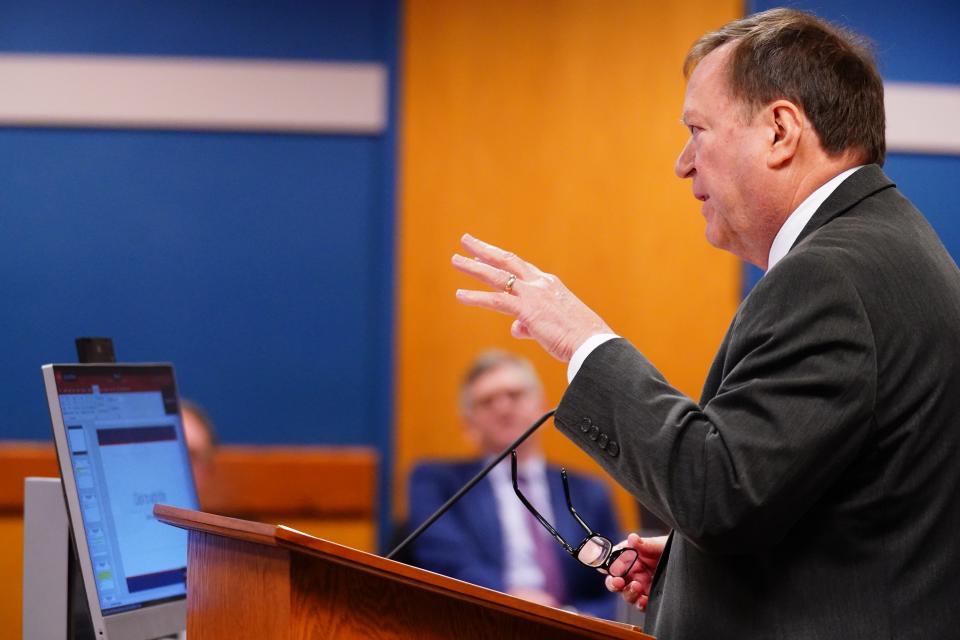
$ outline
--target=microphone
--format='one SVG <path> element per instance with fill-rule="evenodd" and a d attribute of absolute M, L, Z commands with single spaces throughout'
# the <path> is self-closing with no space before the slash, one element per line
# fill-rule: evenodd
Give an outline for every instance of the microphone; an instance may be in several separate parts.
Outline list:
<path fill-rule="evenodd" d="M 499 454 L 439 508 L 405 539 L 384 557 L 391 559 L 419 536 L 465 494 L 482 479 L 513 450 L 514 450 L 555 413 L 555 409 L 544 414 L 519 437 Z"/>

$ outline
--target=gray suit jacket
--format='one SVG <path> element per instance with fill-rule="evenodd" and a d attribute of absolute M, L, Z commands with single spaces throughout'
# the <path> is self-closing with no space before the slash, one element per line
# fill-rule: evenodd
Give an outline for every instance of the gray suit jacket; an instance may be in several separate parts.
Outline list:
<path fill-rule="evenodd" d="M 647 629 L 664 640 L 711 638 L 765 639 L 960 638 L 960 272 L 924 218 L 875 165 L 852 174 L 821 206 L 786 257 L 769 271 L 742 303 L 709 372 L 699 404 L 673 388 L 641 353 L 623 339 L 607 342 L 589 356 L 566 393 L 556 415 L 556 425 L 674 530 L 654 580 Z"/>

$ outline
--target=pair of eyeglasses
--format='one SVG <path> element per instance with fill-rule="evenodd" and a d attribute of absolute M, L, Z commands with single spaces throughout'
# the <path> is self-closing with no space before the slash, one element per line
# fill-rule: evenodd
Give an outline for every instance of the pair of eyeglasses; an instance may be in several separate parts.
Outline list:
<path fill-rule="evenodd" d="M 501 398 L 505 398 L 512 404 L 516 404 L 530 397 L 535 389 L 529 386 L 500 390 L 488 395 L 473 399 L 472 409 L 476 411 L 488 411 L 494 407 Z"/>
<path fill-rule="evenodd" d="M 629 548 L 615 549 L 610 539 L 595 532 L 581 517 L 573 507 L 570 495 L 568 478 L 565 469 L 561 469 L 561 474 L 566 502 L 569 512 L 585 531 L 587 535 L 576 547 L 570 545 L 548 521 L 543 517 L 521 492 L 518 483 L 518 469 L 517 452 L 513 449 L 511 456 L 512 481 L 514 490 L 519 499 L 531 513 L 564 548 L 572 556 L 582 564 L 616 577 L 625 577 L 637 562 L 638 554 L 636 550 Z"/>

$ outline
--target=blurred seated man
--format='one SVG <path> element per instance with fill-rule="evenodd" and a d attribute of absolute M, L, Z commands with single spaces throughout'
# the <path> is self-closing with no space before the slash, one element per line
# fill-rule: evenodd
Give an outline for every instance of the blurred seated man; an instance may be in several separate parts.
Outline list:
<path fill-rule="evenodd" d="M 616 600 L 605 588 L 602 575 L 574 560 L 523 505 L 513 490 L 509 456 L 415 541 L 410 553 L 416 566 L 550 606 L 563 607 L 605 618 L 615 618 Z M 542 386 L 530 362 L 518 356 L 500 351 L 490 351 L 481 355 L 468 370 L 461 385 L 460 408 L 467 433 L 477 444 L 483 456 L 467 461 L 432 461 L 419 464 L 412 473 L 409 490 L 410 525 L 418 526 L 480 470 L 490 459 L 505 448 L 545 412 Z M 518 451 L 518 477 L 522 492 L 547 520 L 555 526 L 567 542 L 576 546 L 586 535 L 567 510 L 559 468 L 546 464 L 536 432 Z M 617 541 L 621 534 L 607 488 L 599 480 L 569 473 L 571 500 L 580 515 L 595 531 Z"/>
<path fill-rule="evenodd" d="M 212 420 L 206 411 L 197 404 L 189 400 L 181 398 L 180 404 L 184 435 L 190 457 L 199 500 L 202 506 L 205 496 L 209 495 L 213 473 L 213 460 L 217 442 L 217 434 Z"/>

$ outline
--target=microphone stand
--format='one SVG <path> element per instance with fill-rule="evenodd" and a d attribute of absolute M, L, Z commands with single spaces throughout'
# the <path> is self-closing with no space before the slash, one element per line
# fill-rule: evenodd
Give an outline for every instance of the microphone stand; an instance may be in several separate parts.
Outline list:
<path fill-rule="evenodd" d="M 389 553 L 384 557 L 391 559 L 406 546 L 414 540 L 466 493 L 481 480 L 500 462 L 523 442 L 546 421 L 553 416 L 556 410 L 551 410 L 542 416 L 520 436 L 489 463 L 455 494 L 440 507 L 423 523 Z"/>

